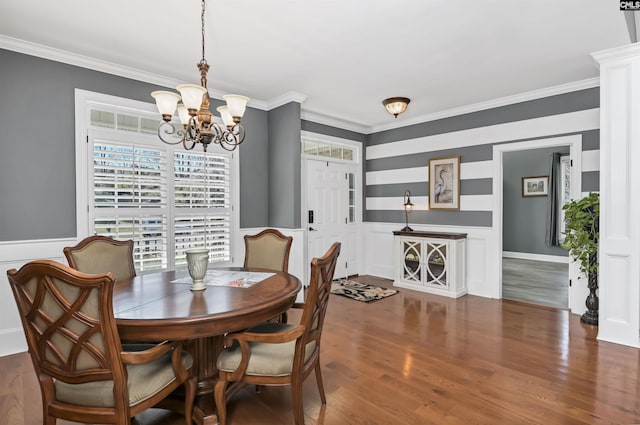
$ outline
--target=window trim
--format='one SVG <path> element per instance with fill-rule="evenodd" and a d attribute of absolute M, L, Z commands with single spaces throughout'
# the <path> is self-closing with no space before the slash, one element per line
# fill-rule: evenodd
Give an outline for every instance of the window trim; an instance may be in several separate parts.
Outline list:
<path fill-rule="evenodd" d="M 89 192 L 89 178 L 88 174 L 89 154 L 90 110 L 94 108 L 118 112 L 126 112 L 141 116 L 158 119 L 158 112 L 154 104 L 75 88 L 75 151 L 76 185 L 76 231 L 77 239 L 81 240 L 90 235 Z M 230 263 L 215 263 L 219 266 L 229 266 L 234 263 L 240 240 L 239 211 L 239 165 L 239 151 L 231 153 L 230 166 L 230 240 Z M 158 137 L 143 133 L 136 133 L 148 137 Z M 216 146 L 209 146 L 209 151 L 216 150 Z M 157 140 L 158 144 L 171 147 Z M 221 153 L 229 153 L 219 148 Z M 198 145 L 195 149 L 202 149 Z"/>

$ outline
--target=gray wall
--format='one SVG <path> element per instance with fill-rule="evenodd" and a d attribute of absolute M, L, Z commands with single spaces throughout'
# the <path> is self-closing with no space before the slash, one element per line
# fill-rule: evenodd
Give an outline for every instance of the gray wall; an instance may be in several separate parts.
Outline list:
<path fill-rule="evenodd" d="M 0 157 L 0 241 L 64 238 L 76 236 L 75 207 L 75 180 L 74 89 L 78 88 L 153 103 L 150 92 L 161 87 L 133 80 L 0 49 Z M 268 226 L 268 213 L 264 208 L 268 182 L 268 158 L 266 154 L 268 133 L 266 112 L 249 108 L 243 122 L 248 135 L 241 149 L 241 226 Z M 214 100 L 214 107 L 220 103 Z"/>
<path fill-rule="evenodd" d="M 269 226 L 287 228 L 299 228 L 301 224 L 301 145 L 300 141 L 301 131 L 300 104 L 293 102 L 268 111 L 269 133 Z"/>
<path fill-rule="evenodd" d="M 366 145 L 370 146 L 469 129 L 590 109 L 599 108 L 599 87 L 578 91 L 442 119 L 376 133 L 368 135 Z M 460 148 L 429 151 L 427 146 L 422 153 L 367 160 L 365 164 L 365 172 L 427 166 L 429 159 L 457 155 L 461 155 L 461 163 L 493 160 L 493 143 Z M 439 211 L 414 211 L 411 215 L 411 222 L 422 224 L 492 227 L 492 211 Z M 428 196 L 428 185 L 424 182 L 405 184 L 391 184 L 369 185 L 365 183 L 365 197 L 398 197 L 408 188 L 413 196 Z M 492 178 L 461 180 L 460 195 L 492 195 Z M 402 210 L 365 210 L 365 221 L 378 222 L 403 223 L 405 218 Z M 599 130 L 589 130 L 570 134 L 581 134 L 583 139 L 583 151 L 599 149 Z M 598 191 L 599 172 L 595 171 L 582 174 L 582 192 Z M 517 140 L 510 140 L 500 143 L 511 143 Z M 544 137 L 554 137 L 558 135 L 548 135 Z"/>
<path fill-rule="evenodd" d="M 551 156 L 552 152 L 569 153 L 569 147 L 556 147 L 549 148 L 509 152 L 503 152 L 503 251 L 561 256 L 567 256 L 568 252 L 564 248 L 547 246 L 545 242 L 547 214 L 550 207 L 550 196 L 530 197 L 522 197 L 522 178 L 534 176 L 550 176 Z"/>

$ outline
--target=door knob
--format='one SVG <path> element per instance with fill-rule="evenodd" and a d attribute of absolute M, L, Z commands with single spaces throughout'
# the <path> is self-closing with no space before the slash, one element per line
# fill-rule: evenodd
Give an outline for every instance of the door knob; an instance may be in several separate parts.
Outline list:
<path fill-rule="evenodd" d="M 309 227 L 309 231 L 317 231 L 317 229 L 312 228 L 314 227 Z"/>

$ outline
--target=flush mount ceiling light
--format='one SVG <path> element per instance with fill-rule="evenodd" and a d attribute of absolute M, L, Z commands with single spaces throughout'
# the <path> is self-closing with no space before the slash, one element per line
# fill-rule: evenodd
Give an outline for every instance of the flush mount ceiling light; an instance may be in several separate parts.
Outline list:
<path fill-rule="evenodd" d="M 210 99 L 207 88 L 207 74 L 209 66 L 205 58 L 205 0 L 201 0 L 201 11 L 202 59 L 197 65 L 201 76 L 201 85 L 183 84 L 176 87 L 180 94 L 164 91 L 155 91 L 150 94 L 156 101 L 157 106 L 164 122 L 158 127 L 158 136 L 162 142 L 173 145 L 182 143 L 185 149 L 189 150 L 194 148 L 196 144 L 201 143 L 205 152 L 210 143 L 216 143 L 226 150 L 230 151 L 235 150 L 238 145 L 242 143 L 245 137 L 245 129 L 239 124 L 245 111 L 249 98 L 241 95 L 225 95 L 226 105 L 218 107 L 224 127 L 213 121 L 213 114 L 209 111 Z M 177 128 L 171 121 L 176 109 L 183 128 Z M 183 103 L 177 104 L 182 99 Z"/>
<path fill-rule="evenodd" d="M 393 97 L 391 98 L 385 99 L 382 103 L 386 109 L 390 114 L 394 115 L 395 119 L 400 114 L 406 111 L 407 107 L 410 102 L 410 98 L 400 97 Z"/>

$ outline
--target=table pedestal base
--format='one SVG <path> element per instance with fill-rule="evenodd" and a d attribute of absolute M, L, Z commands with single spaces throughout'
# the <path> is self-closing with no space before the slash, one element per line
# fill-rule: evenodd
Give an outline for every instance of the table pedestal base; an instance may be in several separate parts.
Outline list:
<path fill-rule="evenodd" d="M 214 425 L 218 424 L 218 418 L 216 414 L 215 401 L 213 394 L 213 389 L 217 380 L 217 369 L 215 364 L 215 360 L 223 349 L 224 336 L 209 337 L 187 341 L 186 348 L 189 351 L 193 358 L 192 374 L 197 378 L 197 386 L 192 418 L 193 422 L 198 425 Z M 180 414 L 184 414 L 184 393 L 180 391 L 175 394 L 175 397 L 169 397 L 157 406 Z"/>

